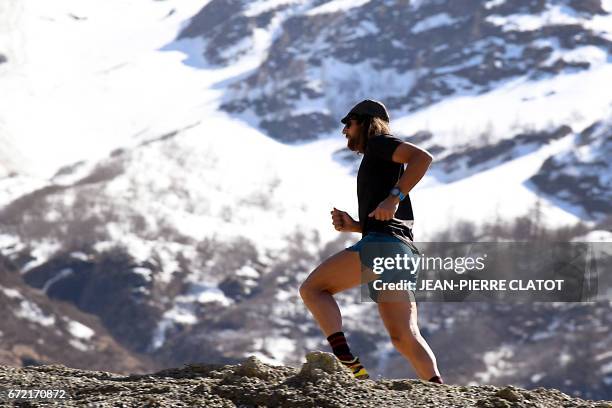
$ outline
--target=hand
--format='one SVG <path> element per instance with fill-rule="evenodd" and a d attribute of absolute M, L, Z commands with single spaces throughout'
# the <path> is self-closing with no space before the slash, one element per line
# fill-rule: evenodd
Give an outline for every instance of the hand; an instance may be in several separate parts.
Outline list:
<path fill-rule="evenodd" d="M 332 221 L 334 228 L 338 231 L 353 232 L 357 232 L 358 228 L 358 224 L 347 212 L 339 210 L 334 207 L 331 213 L 332 217 Z"/>
<path fill-rule="evenodd" d="M 384 200 L 378 205 L 376 209 L 371 212 L 368 216 L 370 217 L 374 217 L 376 220 L 385 221 L 391 220 L 394 216 L 397 209 L 399 205 L 399 198 L 390 196 Z"/>

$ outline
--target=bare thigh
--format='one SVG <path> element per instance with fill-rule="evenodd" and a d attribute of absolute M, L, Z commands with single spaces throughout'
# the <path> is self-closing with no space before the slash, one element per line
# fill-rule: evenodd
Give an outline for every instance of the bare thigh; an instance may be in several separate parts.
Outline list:
<path fill-rule="evenodd" d="M 315 269 L 307 278 L 302 285 L 302 288 L 306 289 L 326 291 L 333 294 L 352 288 L 377 277 L 369 274 L 366 280 L 362 280 L 362 271 L 359 253 L 354 251 L 343 250 L 335 254 L 328 258 Z"/>

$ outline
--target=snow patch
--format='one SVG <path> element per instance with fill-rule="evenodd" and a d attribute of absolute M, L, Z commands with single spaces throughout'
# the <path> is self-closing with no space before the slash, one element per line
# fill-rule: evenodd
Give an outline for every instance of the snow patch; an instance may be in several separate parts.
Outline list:
<path fill-rule="evenodd" d="M 573 359 L 572 355 L 571 354 L 566 352 L 562 352 L 561 354 L 560 352 L 558 359 L 561 366 L 565 366 L 570 363 Z"/>
<path fill-rule="evenodd" d="M 567 62 L 587 62 L 591 64 L 591 66 L 600 66 L 606 64 L 608 59 L 608 53 L 599 47 L 590 45 L 580 47 L 570 50 L 555 49 L 544 63 L 546 65 L 550 65 L 559 59 L 563 59 Z"/>
<path fill-rule="evenodd" d="M 573 242 L 612 242 L 612 231 L 604 230 L 593 230 L 582 236 L 572 239 Z"/>
<path fill-rule="evenodd" d="M 252 267 L 248 265 L 244 265 L 234 273 L 236 274 L 234 275 L 238 276 L 250 278 L 257 279 L 260 277 L 259 272 Z"/>
<path fill-rule="evenodd" d="M 150 269 L 142 267 L 136 267 L 131 269 L 131 271 L 139 275 L 143 276 L 144 279 L 149 282 L 152 280 L 152 272 Z"/>
<path fill-rule="evenodd" d="M 20 309 L 14 311 L 15 316 L 39 324 L 43 326 L 50 326 L 55 324 L 55 316 L 51 315 L 45 315 L 38 305 L 32 301 L 26 300 L 22 300 L 20 304 Z"/>
<path fill-rule="evenodd" d="M 498 348 L 500 349 L 485 352 L 483 356 L 483 361 L 486 367 L 486 371 L 474 373 L 474 376 L 484 383 L 490 383 L 491 380 L 496 377 L 507 376 L 515 374 L 516 370 L 511 362 L 507 361 L 514 356 L 514 349 L 509 345 L 503 345 Z"/>
<path fill-rule="evenodd" d="M 69 320 L 68 323 L 68 329 L 71 335 L 79 339 L 90 340 L 95 333 L 91 328 L 77 321 Z"/>
<path fill-rule="evenodd" d="M 0 285 L 0 289 L 5 295 L 6 296 L 10 298 L 23 298 L 23 297 L 20 292 L 13 288 L 7 288 Z"/>
<path fill-rule="evenodd" d="M 505 0 L 488 0 L 484 5 L 484 6 L 486 9 L 490 9 L 501 5 L 505 3 L 507 1 Z"/>
<path fill-rule="evenodd" d="M 75 259 L 77 259 L 83 261 L 87 261 L 90 259 L 88 255 L 82 252 L 78 251 L 70 253 L 70 256 Z"/>
<path fill-rule="evenodd" d="M 445 13 L 439 13 L 426 18 L 422 20 L 415 24 L 411 30 L 411 32 L 416 34 L 436 28 L 443 26 L 455 24 L 459 19 L 452 18 L 449 14 Z"/>
<path fill-rule="evenodd" d="M 51 256 L 61 249 L 61 243 L 55 241 L 47 240 L 40 241 L 36 241 L 35 243 L 31 243 L 31 254 L 34 259 L 28 262 L 22 267 L 21 272 L 23 274 L 34 268 L 43 264 L 49 260 Z"/>
<path fill-rule="evenodd" d="M 256 351 L 245 353 L 246 354 L 255 356 L 263 362 L 272 365 L 282 365 L 289 355 L 295 352 L 295 344 L 293 340 L 285 337 L 266 337 L 254 339 L 254 348 Z"/>
<path fill-rule="evenodd" d="M 311 0 L 266 0 L 262 1 L 250 2 L 244 10 L 243 14 L 248 17 L 254 17 L 269 11 L 271 11 L 281 6 L 289 6 L 291 5 L 308 3 Z"/>
<path fill-rule="evenodd" d="M 557 5 L 555 6 L 549 6 L 546 11 L 540 14 L 514 14 L 506 16 L 498 15 L 490 15 L 485 20 L 495 25 L 503 27 L 503 31 L 529 31 L 538 30 L 546 26 L 569 24 L 582 24 L 586 19 L 576 17 L 575 13 L 571 12 L 569 8 Z"/>
<path fill-rule="evenodd" d="M 280 302 L 286 302 L 295 297 L 295 293 L 293 292 L 280 289 L 276 291 L 274 295 L 275 299 L 279 301 Z"/>
<path fill-rule="evenodd" d="M 91 350 L 91 347 L 81 341 L 77 339 L 70 339 L 69 342 L 70 345 L 76 349 L 77 349 L 84 352 Z"/>
<path fill-rule="evenodd" d="M 306 15 L 310 16 L 318 14 L 334 13 L 339 12 L 346 12 L 350 9 L 360 7 L 370 2 L 372 0 L 332 0 L 325 3 L 312 9 L 305 13 Z"/>
<path fill-rule="evenodd" d="M 232 299 L 228 298 L 215 284 L 208 282 L 201 282 L 193 283 L 189 291 L 188 296 L 192 297 L 194 301 L 201 303 L 218 302 L 224 306 L 228 306 L 234 303 Z"/>
<path fill-rule="evenodd" d="M 1 208 L 18 198 L 44 187 L 49 184 L 45 179 L 21 175 L 14 175 L 16 176 L 0 178 L 0 208 Z"/>

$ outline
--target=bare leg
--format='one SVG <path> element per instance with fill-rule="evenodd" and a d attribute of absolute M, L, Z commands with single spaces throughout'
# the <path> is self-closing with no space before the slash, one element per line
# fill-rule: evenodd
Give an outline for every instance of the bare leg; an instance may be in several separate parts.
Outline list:
<path fill-rule="evenodd" d="M 327 259 L 310 274 L 300 287 L 300 294 L 306 306 L 310 311 L 326 337 L 334 333 L 342 330 L 342 319 L 339 308 L 332 295 L 361 284 L 361 266 L 359 253 L 351 251 L 343 250 Z"/>
<path fill-rule="evenodd" d="M 430 347 L 420 333 L 418 326 L 417 312 L 416 303 L 411 292 L 410 295 L 410 300 L 398 301 L 379 302 L 378 307 L 380 315 L 393 343 L 394 347 L 405 357 L 410 361 L 418 376 L 422 379 L 428 380 L 434 376 L 440 375 L 434 354 Z"/>

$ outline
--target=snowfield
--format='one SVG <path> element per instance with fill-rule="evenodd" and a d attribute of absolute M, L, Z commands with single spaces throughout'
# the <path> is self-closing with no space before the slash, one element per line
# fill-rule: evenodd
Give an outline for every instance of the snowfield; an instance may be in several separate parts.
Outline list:
<path fill-rule="evenodd" d="M 133 198 L 132 205 L 157 206 L 160 213 L 187 234 L 201 237 L 214 230 L 224 235 L 244 234 L 258 237 L 265 245 L 276 246 L 285 231 L 308 225 L 328 239 L 335 235 L 329 224 L 328 210 L 333 206 L 356 212 L 354 181 L 345 168 L 333 161 L 330 154 L 345 145 L 339 128 L 335 137 L 293 146 L 278 144 L 247 124 L 217 111 L 226 83 L 251 71 L 262 59 L 258 48 L 230 67 L 210 70 L 200 56 L 198 40 L 172 41 L 180 29 L 204 4 L 200 1 L 126 1 L 121 4 L 64 0 L 53 4 L 39 1 L 9 2 L 3 19 L 9 19 L 14 30 L 3 34 L 3 44 L 9 43 L 8 63 L 1 65 L 0 93 L 11 96 L 0 101 L 4 138 L 10 139 L 16 151 L 28 158 L 15 169 L 29 177 L 47 179 L 63 166 L 83 160 L 85 168 L 118 147 L 129 148 L 172 132 L 182 131 L 177 149 L 188 152 L 182 178 L 176 179 L 176 169 L 163 163 L 161 153 L 147 148 L 150 161 L 132 162 L 134 181 L 156 185 L 156 193 L 178 182 L 195 197 L 207 197 L 213 215 L 272 183 L 279 183 L 272 199 L 275 210 L 240 217 L 234 222 L 174 210 L 181 200 L 176 197 L 155 204 L 146 195 Z M 436 143 L 449 147 L 468 144 L 470 140 L 457 135 L 476 135 L 488 129 L 494 140 L 507 138 L 524 128 L 538 129 L 571 122 L 575 132 L 610 112 L 610 97 L 597 86 L 612 77 L 612 65 L 592 50 L 594 67 L 588 71 L 535 82 L 516 80 L 483 95 L 456 96 L 410 115 L 394 116 L 392 128 L 403 135 L 426 129 L 433 132 Z M 524 183 L 554 147 L 547 148 L 455 183 L 443 184 L 428 176 L 411 192 L 416 215 L 415 234 L 421 240 L 461 218 L 477 222 L 496 216 L 509 219 L 524 214 L 538 198 Z M 577 222 L 577 214 L 545 201 L 546 220 L 553 226 Z M 14 193 L 3 192 L 3 203 L 40 186 L 41 182 L 28 181 L 29 187 L 11 187 Z M 342 2 L 331 2 L 312 12 L 332 12 L 332 7 L 346 7 Z M 123 179 L 108 186 L 121 199 Z"/>

